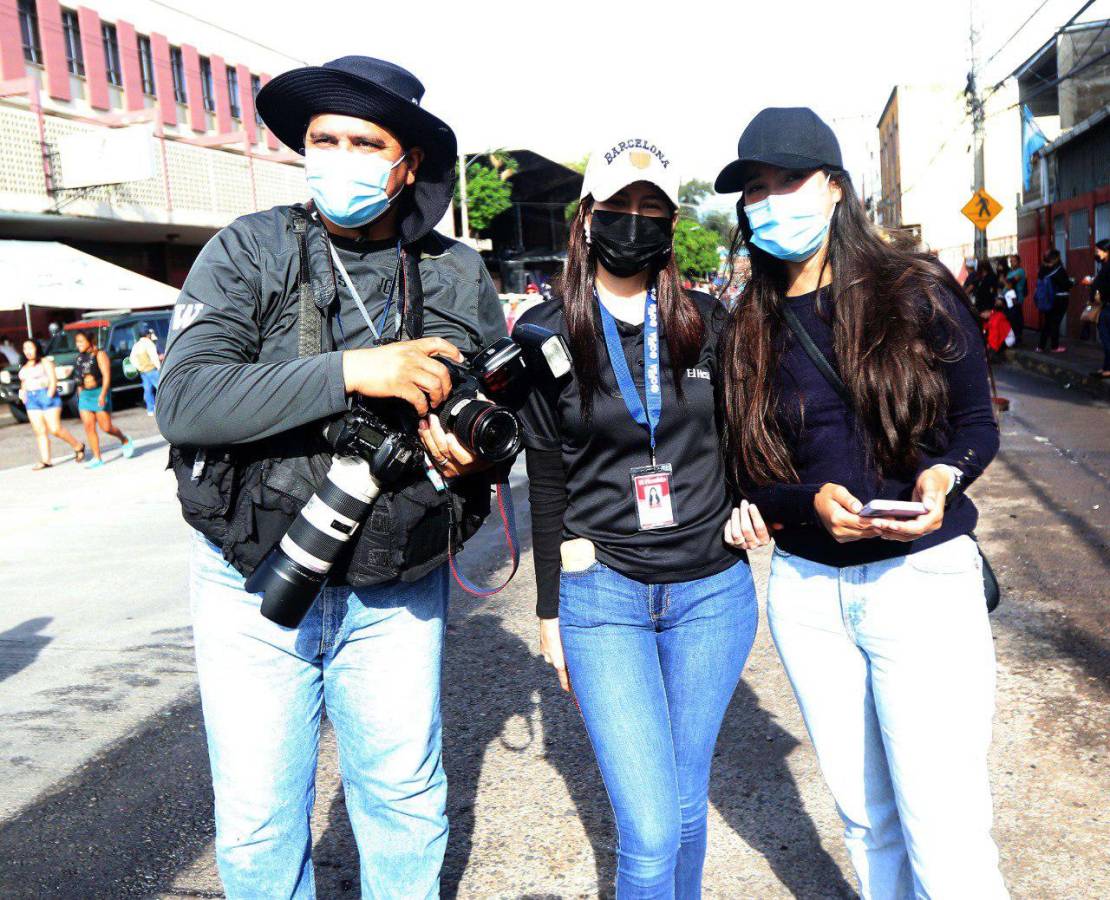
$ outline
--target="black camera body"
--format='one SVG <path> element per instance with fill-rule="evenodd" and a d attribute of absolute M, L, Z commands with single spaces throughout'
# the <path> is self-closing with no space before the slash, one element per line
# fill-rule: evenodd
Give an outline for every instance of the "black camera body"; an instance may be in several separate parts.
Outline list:
<path fill-rule="evenodd" d="M 344 546 L 354 538 L 384 484 L 390 487 L 424 475 L 425 451 L 417 435 L 418 418 L 408 404 L 375 402 L 372 408 L 361 398 L 353 403 L 348 412 L 328 425 L 324 433 L 335 454 L 324 483 L 308 501 L 277 546 L 273 548 L 244 585 L 248 592 L 264 594 L 261 613 L 281 626 L 296 627 L 310 608 Z M 558 378 L 570 371 L 570 354 L 561 336 L 537 326 L 518 326 L 514 332 L 518 339 L 502 338 L 464 364 L 440 358 L 451 374 L 452 390 L 436 410 L 443 425 L 477 458 L 490 463 L 506 462 L 521 449 L 521 425 L 512 407 L 518 408 L 534 386 L 536 374 Z"/>

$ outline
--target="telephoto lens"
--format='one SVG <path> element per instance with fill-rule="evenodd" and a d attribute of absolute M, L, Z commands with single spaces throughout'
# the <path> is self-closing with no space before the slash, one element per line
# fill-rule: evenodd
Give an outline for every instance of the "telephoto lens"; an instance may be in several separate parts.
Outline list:
<path fill-rule="evenodd" d="M 379 486 L 366 459 L 347 456 L 335 456 L 323 486 L 310 498 L 279 543 L 268 555 L 244 584 L 249 593 L 263 593 L 262 615 L 279 625 L 291 628 L 298 626 L 317 596 L 342 548 L 352 539 L 379 492 Z"/>

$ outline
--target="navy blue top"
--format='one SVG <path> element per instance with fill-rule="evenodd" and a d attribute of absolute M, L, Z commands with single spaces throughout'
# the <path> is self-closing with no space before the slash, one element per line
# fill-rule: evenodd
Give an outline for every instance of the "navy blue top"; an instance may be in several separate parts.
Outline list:
<path fill-rule="evenodd" d="M 774 536 L 781 550 L 823 564 L 841 567 L 877 561 L 917 552 L 972 531 L 977 523 L 977 511 L 972 501 L 961 493 L 950 497 L 941 529 L 911 543 L 875 538 L 840 544 L 826 531 L 813 507 L 814 496 L 826 482 L 843 485 L 863 503 L 876 499 L 911 500 L 915 479 L 883 478 L 870 458 L 854 416 L 785 327 L 786 341 L 775 378 L 779 396 L 778 411 L 801 483 L 759 487 L 745 486 L 743 494 L 758 506 L 765 520 L 786 526 Z M 999 435 L 992 408 L 981 328 L 964 300 L 952 294 L 950 308 L 961 330 L 965 351 L 958 361 L 940 364 L 948 383 L 948 409 L 935 455 L 923 454 L 918 471 L 943 462 L 964 472 L 963 489 L 979 476 L 998 451 Z M 822 314 L 817 313 L 815 292 L 786 300 L 829 362 L 836 368 L 830 317 L 832 302 L 823 291 Z"/>

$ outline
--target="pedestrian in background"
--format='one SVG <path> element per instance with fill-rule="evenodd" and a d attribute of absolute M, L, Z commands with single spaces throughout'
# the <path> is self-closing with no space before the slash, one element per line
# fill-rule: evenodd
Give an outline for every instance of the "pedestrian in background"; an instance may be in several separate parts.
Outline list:
<path fill-rule="evenodd" d="M 987 318 L 993 310 L 995 301 L 998 295 L 1000 281 L 994 267 L 987 259 L 980 259 L 976 266 L 974 278 L 965 283 L 965 288 L 970 287 L 970 292 L 977 312 L 981 318 Z"/>
<path fill-rule="evenodd" d="M 78 387 L 78 408 L 93 458 L 85 464 L 86 468 L 93 469 L 103 465 L 98 429 L 120 440 L 122 456 L 129 458 L 134 454 L 134 443 L 121 432 L 111 419 L 111 372 L 110 359 L 106 352 L 96 346 L 95 333 L 81 330 L 76 333 L 74 341 L 78 353 L 74 365 L 74 374 Z"/>
<path fill-rule="evenodd" d="M 755 637 L 757 610 L 753 581 L 745 554 L 724 544 L 721 529 L 731 515 L 715 420 L 716 341 L 724 309 L 709 296 L 683 290 L 673 256 L 673 227 L 677 220 L 679 179 L 672 158 L 654 141 L 641 139 L 609 143 L 589 157 L 580 204 L 571 226 L 560 297 L 529 309 L 520 320 L 564 335 L 573 354 L 573 372 L 558 383 L 534 391 L 522 414 L 532 516 L 541 650 L 577 701 L 611 802 L 617 829 L 616 896 L 622 899 L 668 897 L 692 900 L 700 896 L 706 844 L 708 782 L 718 731 Z"/>
<path fill-rule="evenodd" d="M 1038 306 L 1042 314 L 1039 341 L 1036 351 L 1041 353 L 1050 348 L 1052 352 L 1065 352 L 1067 347 L 1060 344 L 1060 330 L 1070 302 L 1070 292 L 1075 283 L 1064 267 L 1060 251 L 1054 247 L 1046 252 L 1038 272 Z M 1042 288 L 1041 280 L 1046 280 L 1046 284 Z"/>
<path fill-rule="evenodd" d="M 36 440 L 40 461 L 31 468 L 36 472 L 52 466 L 49 439 L 51 435 L 67 443 L 75 452 L 76 462 L 83 462 L 86 448 L 61 424 L 62 401 L 57 392 L 57 379 L 53 360 L 42 356 L 41 348 L 35 340 L 29 339 L 23 343 L 23 364 L 19 371 L 20 385 L 19 397 L 24 404 Z"/>
<path fill-rule="evenodd" d="M 752 277 L 721 338 L 726 465 L 767 522 L 779 525 L 766 602 L 771 631 L 845 826 L 845 841 L 865 900 L 901 900 L 912 897 L 998 899 L 1007 897 L 990 831 L 992 814 L 987 762 L 993 709 L 995 667 L 979 551 L 970 536 L 978 515 L 963 491 L 984 469 L 998 449 L 980 326 L 959 285 L 937 259 L 884 242 L 868 220 L 848 175 L 833 131 L 809 109 L 765 109 L 744 129 L 735 159 L 717 176 L 717 192 L 743 191 L 738 227 L 752 257 Z M 923 512 L 903 520 L 881 515 L 863 517 L 864 504 L 876 499 L 920 502 Z"/>
<path fill-rule="evenodd" d="M 1016 304 L 1009 309 L 1011 322 L 1017 346 L 1020 346 L 1024 328 L 1024 304 L 1028 294 L 1028 279 L 1020 257 L 1015 254 L 1010 257 L 1010 269 L 1007 275 L 1007 281 L 1013 287 L 1016 297 Z"/>
<path fill-rule="evenodd" d="M 20 356 L 9 338 L 5 336 L 0 343 L 0 354 L 3 358 L 0 362 L 0 366 L 8 366 L 20 364 Z"/>
<path fill-rule="evenodd" d="M 1090 303 L 1095 313 L 1097 333 L 1105 355 L 1101 369 L 1091 373 L 1103 378 L 1110 378 L 1110 315 L 1107 311 L 1107 307 L 1110 303 L 1110 239 L 1103 239 L 1096 243 L 1095 254 L 1099 267 L 1097 272 L 1090 280 Z"/>
<path fill-rule="evenodd" d="M 143 323 L 140 329 L 141 336 L 132 347 L 129 358 L 139 373 L 143 385 L 144 401 L 148 416 L 155 416 L 156 393 L 159 382 L 161 360 L 157 346 L 157 335 L 153 327 L 147 323 Z"/>

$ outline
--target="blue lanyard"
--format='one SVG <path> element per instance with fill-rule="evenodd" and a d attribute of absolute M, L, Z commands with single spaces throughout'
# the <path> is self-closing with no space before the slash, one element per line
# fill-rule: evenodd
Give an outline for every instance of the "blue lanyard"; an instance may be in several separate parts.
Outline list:
<path fill-rule="evenodd" d="M 334 245 L 329 241 L 333 262 L 340 273 L 356 305 L 372 333 L 376 343 L 381 343 L 393 302 L 394 291 L 396 286 L 397 276 L 400 272 L 402 260 L 401 243 L 399 239 L 396 248 L 398 264 L 394 278 L 390 282 L 389 289 L 379 325 L 375 326 L 365 306 Z M 398 310 L 397 321 L 397 332 L 399 335 L 401 322 L 400 310 Z"/>
<path fill-rule="evenodd" d="M 620 339 L 615 319 L 595 293 L 601 315 L 607 351 L 618 387 L 629 413 L 638 424 L 647 427 L 649 434 L 652 465 L 655 465 L 656 428 L 661 416 L 662 402 L 658 329 L 658 312 L 655 291 L 652 287 L 647 293 L 645 300 L 644 331 L 644 369 L 646 405 L 642 403 L 631 374 Z"/>

